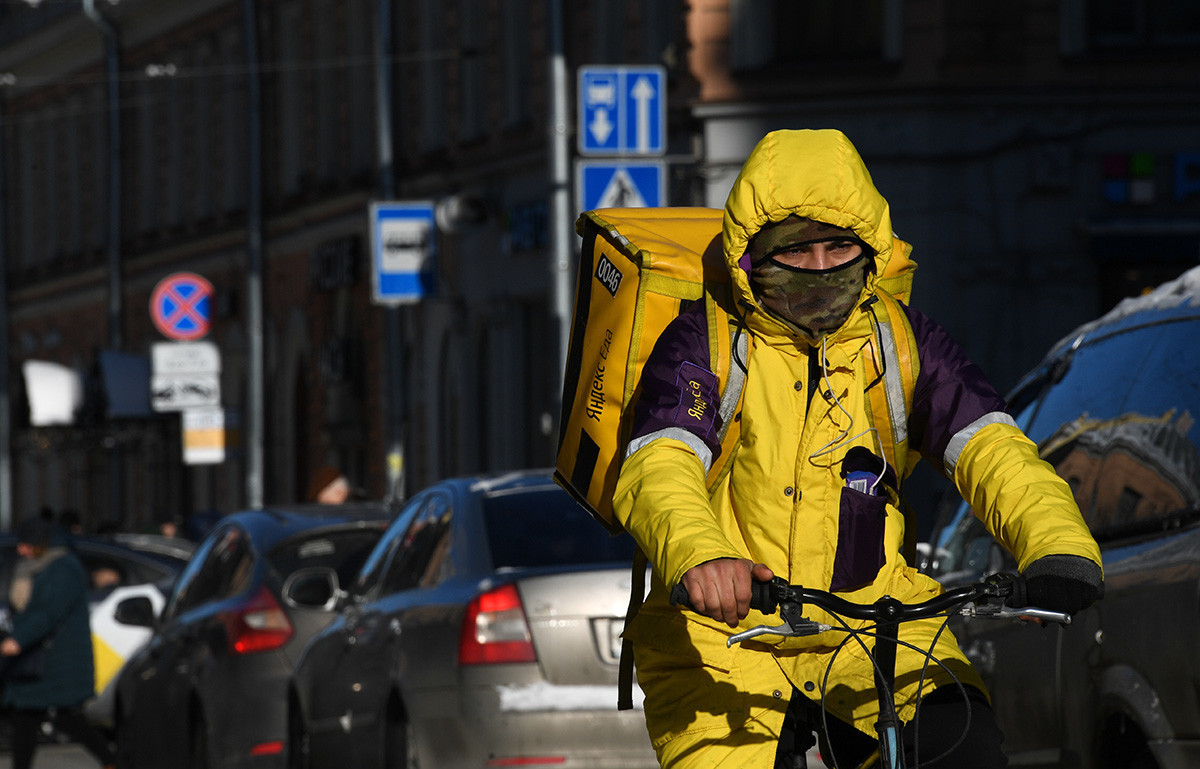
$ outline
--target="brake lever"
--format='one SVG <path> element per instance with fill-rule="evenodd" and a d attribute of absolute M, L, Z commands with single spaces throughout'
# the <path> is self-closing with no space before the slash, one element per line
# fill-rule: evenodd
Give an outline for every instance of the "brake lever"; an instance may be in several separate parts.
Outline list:
<path fill-rule="evenodd" d="M 791 627 L 786 623 L 776 626 L 759 625 L 738 633 L 731 635 L 727 640 L 727 647 L 731 648 L 735 644 L 763 635 L 775 635 L 786 636 L 790 635 Z"/>
<path fill-rule="evenodd" d="M 800 614 L 802 610 L 799 604 L 787 602 L 779 604 L 779 611 L 785 622 L 777 626 L 760 625 L 730 636 L 727 640 L 727 647 L 761 635 L 777 635 L 783 637 L 799 637 L 808 636 L 831 630 L 832 626 L 816 622 L 805 617 Z"/>
<path fill-rule="evenodd" d="M 1064 625 L 1071 625 L 1071 618 L 1069 614 L 1042 609 L 1034 607 L 1014 608 L 1002 605 L 987 604 L 983 605 L 967 604 L 958 611 L 962 616 L 995 619 L 1007 619 L 1023 621 L 1034 620 L 1054 622 Z"/>

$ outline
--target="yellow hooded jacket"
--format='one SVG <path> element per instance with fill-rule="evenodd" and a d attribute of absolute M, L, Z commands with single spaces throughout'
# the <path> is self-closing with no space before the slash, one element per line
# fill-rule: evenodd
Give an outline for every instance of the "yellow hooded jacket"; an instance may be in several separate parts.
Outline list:
<path fill-rule="evenodd" d="M 765 564 L 790 583 L 841 591 L 850 601 L 869 602 L 887 594 L 906 602 L 922 601 L 941 592 L 940 584 L 910 567 L 903 559 L 904 523 L 894 487 L 878 500 L 885 512 L 879 560 L 857 584 L 837 586 L 833 577 L 839 553 L 863 550 L 843 531 L 845 484 L 840 469 L 852 447 L 878 455 L 866 389 L 876 378 L 868 348 L 875 332 L 870 300 L 896 244 L 886 200 L 878 193 L 856 149 L 840 131 L 771 132 L 753 149 L 729 195 L 724 214 L 724 256 L 752 344 L 744 384 L 739 440 L 728 472 L 709 494 L 705 476 L 720 449 L 706 436 L 692 437 L 673 422 L 680 367 L 693 365 L 705 340 L 689 340 L 701 326 L 682 318 L 665 332 L 643 371 L 643 398 L 614 496 L 615 515 L 644 551 L 653 567 L 652 591 L 624 636 L 633 645 L 649 731 L 663 765 L 705 755 L 696 765 L 713 765 L 733 749 L 744 766 L 758 749 L 768 765 L 793 686 L 837 715 L 873 737 L 877 708 L 872 666 L 861 644 L 852 641 L 833 654 L 843 635 L 835 632 L 794 639 L 760 638 L 729 649 L 725 641 L 732 632 L 781 620 L 752 611 L 737 629 L 669 605 L 667 594 L 689 568 L 719 557 L 748 558 Z M 918 451 L 949 477 L 995 537 L 1015 554 L 1021 569 L 1045 555 L 1078 555 L 1100 564 L 1100 554 L 1067 487 L 1003 410 L 1003 401 L 940 326 L 908 307 L 921 360 L 905 450 Z M 741 261 L 751 237 L 765 225 L 794 214 L 852 230 L 877 254 L 860 301 L 844 324 L 815 347 L 757 304 Z M 902 645 L 897 657 L 897 700 L 903 720 L 911 719 L 923 675 L 923 694 L 951 681 L 947 671 Z M 943 632 L 933 653 L 960 681 L 985 689 L 950 634 Z M 939 621 L 904 623 L 900 639 L 921 649 L 934 646 Z M 814 607 L 805 607 L 810 618 L 839 625 Z M 813 377 L 821 384 L 809 395 Z"/>

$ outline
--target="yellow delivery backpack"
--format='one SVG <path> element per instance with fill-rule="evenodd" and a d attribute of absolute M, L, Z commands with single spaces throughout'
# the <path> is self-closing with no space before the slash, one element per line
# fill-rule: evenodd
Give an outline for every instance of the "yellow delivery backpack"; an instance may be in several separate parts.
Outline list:
<path fill-rule="evenodd" d="M 663 329 L 688 306 L 705 298 L 705 285 L 728 287 L 729 277 L 721 255 L 722 212 L 714 208 L 610 208 L 582 213 L 575 226 L 582 243 L 570 343 L 566 363 L 555 479 L 613 533 L 621 531 L 612 513 L 612 496 L 627 440 L 640 371 Z M 725 336 L 710 328 L 710 340 Z M 716 322 L 715 309 L 709 321 Z"/>
<path fill-rule="evenodd" d="M 740 404 L 742 371 L 731 363 L 731 350 L 739 346 L 739 359 L 746 360 L 748 336 L 741 331 L 729 300 L 729 277 L 722 253 L 722 210 L 697 207 L 603 209 L 584 212 L 575 224 L 582 243 L 572 326 L 565 371 L 555 479 L 613 534 L 621 532 L 612 512 L 612 497 L 629 433 L 641 370 L 659 335 L 672 320 L 696 302 L 705 301 L 709 329 L 710 367 L 717 378 L 722 417 L 721 454 L 708 476 L 710 489 L 722 476 L 738 437 L 730 416 Z M 911 247 L 898 240 L 886 272 L 880 279 L 882 301 L 878 303 L 879 345 L 870 345 L 882 379 L 868 390 L 875 414 L 888 414 L 887 424 L 876 425 L 887 457 L 902 479 L 911 468 L 901 466 L 918 360 L 910 325 L 893 296 L 908 302 L 916 263 L 910 259 Z"/>

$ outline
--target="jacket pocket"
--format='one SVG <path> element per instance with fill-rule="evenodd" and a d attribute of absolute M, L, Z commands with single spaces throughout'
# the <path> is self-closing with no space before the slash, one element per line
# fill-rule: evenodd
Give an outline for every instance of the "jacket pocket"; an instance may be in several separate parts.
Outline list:
<path fill-rule="evenodd" d="M 884 542 L 887 497 L 863 492 L 845 485 L 841 490 L 839 516 L 838 540 L 830 589 L 834 591 L 846 591 L 861 587 L 872 582 L 885 563 Z"/>

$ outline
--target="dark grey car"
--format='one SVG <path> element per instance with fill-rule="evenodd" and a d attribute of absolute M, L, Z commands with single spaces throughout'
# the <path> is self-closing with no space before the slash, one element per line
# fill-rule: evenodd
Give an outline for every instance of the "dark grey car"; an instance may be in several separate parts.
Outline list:
<path fill-rule="evenodd" d="M 346 580 L 356 573 L 387 525 L 391 512 L 380 504 L 280 507 L 238 513 L 223 517 L 200 545 L 174 585 L 160 618 L 153 618 L 147 599 L 132 599 L 118 604 L 117 619 L 154 625 L 151 641 L 126 663 L 116 682 L 115 725 L 119 759 L 127 769 L 163 767 L 283 767 L 285 760 L 286 713 L 285 696 L 289 674 L 303 646 L 334 617 L 326 606 L 297 607 L 280 597 L 289 575 L 307 568 L 324 567 Z"/>
<path fill-rule="evenodd" d="M 1145 296 L 1125 301 L 1106 316 L 1082 327 L 1058 345 L 1009 398 L 1015 418 L 1070 487 L 1103 552 L 1107 594 L 1096 606 L 1077 616 L 1071 627 L 1036 631 L 968 620 L 953 629 L 990 687 L 1010 757 L 1021 766 L 1170 769 L 1200 766 L 1200 605 L 1200 387 L 1200 267 Z M 1011 556 L 996 545 L 965 506 L 937 540 L 935 573 L 943 583 L 959 583 L 994 570 L 1016 570 Z"/>
<path fill-rule="evenodd" d="M 290 697 L 293 767 L 467 767 L 549 765 L 568 767 L 657 767 L 640 710 L 618 711 L 616 684 L 621 631 L 629 597 L 633 543 L 626 534 L 614 539 L 544 472 L 444 481 L 415 496 L 401 511 L 340 602 L 339 618 L 311 641 L 295 671 Z M 323 603 L 329 592 L 311 591 L 311 600 Z"/>

